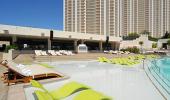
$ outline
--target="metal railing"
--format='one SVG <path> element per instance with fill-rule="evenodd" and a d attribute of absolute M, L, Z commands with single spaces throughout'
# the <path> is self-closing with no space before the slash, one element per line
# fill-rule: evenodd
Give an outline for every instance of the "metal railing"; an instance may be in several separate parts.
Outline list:
<path fill-rule="evenodd" d="M 148 62 L 147 65 L 145 64 L 144 66 L 147 66 L 147 68 L 149 71 L 149 72 L 159 84 L 170 96 L 170 89 L 169 91 L 170 87 L 170 84 L 167 83 L 170 83 L 170 81 L 164 79 L 167 79 L 162 76 L 161 78 L 161 68 L 156 64 L 156 60 L 146 60 L 151 64 L 152 64 L 149 68 Z M 153 74 L 155 73 L 158 77 L 157 77 Z M 163 83 L 163 84 L 159 81 L 161 80 Z M 164 83 L 166 86 L 166 87 L 163 85 Z M 169 89 L 166 88 L 167 86 L 168 88 Z M 159 71 L 156 71 L 157 70 Z"/>
<path fill-rule="evenodd" d="M 152 61 L 149 62 L 153 65 L 152 67 L 158 70 L 159 74 L 160 72 L 160 67 L 157 67 L 159 66 L 155 63 L 157 63 L 155 59 Z"/>

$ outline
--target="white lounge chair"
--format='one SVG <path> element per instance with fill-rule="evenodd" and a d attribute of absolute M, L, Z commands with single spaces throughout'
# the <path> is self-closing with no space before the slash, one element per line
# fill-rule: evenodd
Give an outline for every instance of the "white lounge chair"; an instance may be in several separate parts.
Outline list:
<path fill-rule="evenodd" d="M 41 51 L 42 50 L 36 50 L 34 51 L 36 56 L 42 56 Z"/>
<path fill-rule="evenodd" d="M 49 55 L 45 52 L 47 51 L 41 51 L 41 55 L 45 56 Z"/>
<path fill-rule="evenodd" d="M 76 54 L 72 54 L 74 53 L 71 51 L 66 52 L 69 53 L 67 54 L 71 56 Z"/>
<path fill-rule="evenodd" d="M 104 50 L 104 53 L 108 53 L 110 51 Z"/>
<path fill-rule="evenodd" d="M 55 52 L 58 56 L 62 56 L 62 54 L 58 51 Z"/>
<path fill-rule="evenodd" d="M 130 54 L 130 52 L 129 51 L 125 51 L 124 55 L 125 54 Z"/>
<path fill-rule="evenodd" d="M 48 53 L 54 56 L 57 56 L 56 52 L 53 50 L 48 50 Z"/>
<path fill-rule="evenodd" d="M 113 51 L 112 54 L 118 54 L 118 51 Z"/>
<path fill-rule="evenodd" d="M 62 73 L 59 73 L 55 71 L 48 68 L 42 66 L 38 64 L 27 65 L 17 64 L 13 62 L 8 62 L 8 64 L 4 65 L 3 66 L 7 67 L 14 75 L 14 79 L 9 80 L 10 79 L 6 78 L 4 79 L 9 79 L 7 80 L 6 80 L 9 86 L 10 83 L 14 83 L 23 81 L 24 83 L 28 83 L 30 80 L 35 79 L 43 78 L 52 77 L 58 77 L 60 78 L 64 76 Z M 3 76 L 6 77 L 8 77 L 8 75 Z"/>
<path fill-rule="evenodd" d="M 64 50 L 63 53 L 65 55 L 69 55 L 67 51 Z"/>

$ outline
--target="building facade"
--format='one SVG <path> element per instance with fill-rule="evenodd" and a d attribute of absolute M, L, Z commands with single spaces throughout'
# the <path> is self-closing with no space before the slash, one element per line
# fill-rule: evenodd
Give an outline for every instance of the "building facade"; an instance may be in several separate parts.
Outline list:
<path fill-rule="evenodd" d="M 83 44 L 82 43 L 87 45 L 89 51 L 103 51 L 106 47 L 106 38 L 104 35 L 90 34 L 86 34 L 75 32 L 69 32 L 54 30 L 52 30 L 53 32 L 53 37 L 51 40 L 50 32 L 51 30 L 49 29 L 34 28 L 30 27 L 26 27 L 7 25 L 0 25 L 0 51 L 4 51 L 2 50 L 1 49 L 5 49 L 4 46 L 5 45 L 13 45 L 11 44 L 17 45 L 19 50 L 61 50 L 69 50 L 76 51 L 79 44 Z M 109 42 L 109 48 L 113 50 L 118 50 L 120 42 L 122 39 L 119 37 L 110 37 Z M 24 45 L 27 45 L 28 48 L 25 48 Z"/>
<path fill-rule="evenodd" d="M 170 32 L 170 24 L 169 26 L 170 22 L 170 0 L 149 0 L 149 31 L 151 32 L 152 36 L 159 37 L 163 35 L 166 31 Z"/>
<path fill-rule="evenodd" d="M 64 30 L 66 31 L 77 32 L 93 34 L 104 35 L 120 37 L 119 36 L 127 35 L 132 32 L 140 33 L 145 30 L 149 31 L 153 37 L 159 37 L 163 35 L 166 31 L 170 31 L 170 0 L 64 0 L 64 10 L 65 8 L 64 14 L 65 18 L 64 19 Z"/>

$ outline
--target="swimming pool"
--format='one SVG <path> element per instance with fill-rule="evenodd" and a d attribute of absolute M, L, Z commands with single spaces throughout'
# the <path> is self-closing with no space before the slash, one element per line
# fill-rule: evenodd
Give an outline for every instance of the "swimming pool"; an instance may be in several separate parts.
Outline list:
<path fill-rule="evenodd" d="M 55 82 L 44 84 L 45 88 L 49 89 L 47 90 L 52 90 L 61 86 L 66 83 L 70 81 L 74 81 L 82 83 L 89 86 L 93 89 L 95 90 L 111 97 L 115 100 L 164 100 L 163 98 L 147 77 L 142 68 L 142 65 L 139 64 L 135 66 L 137 67 L 131 68 L 124 68 L 119 65 L 110 64 L 106 63 L 100 63 L 96 61 L 69 61 L 65 62 L 45 62 L 55 67 L 54 70 L 61 72 L 71 77 L 69 79 L 57 82 Z M 24 89 L 27 100 L 34 100 L 34 94 L 33 96 L 34 88 L 30 87 L 28 87 Z M 69 98 L 64 100 L 72 100 L 70 96 Z"/>
<path fill-rule="evenodd" d="M 149 71 L 152 75 L 155 81 L 154 83 L 156 84 L 156 87 L 157 85 L 159 89 L 166 98 L 168 98 L 168 100 L 170 99 L 170 57 L 162 57 L 162 58 L 151 60 L 149 64 L 148 65 L 148 69 Z"/>

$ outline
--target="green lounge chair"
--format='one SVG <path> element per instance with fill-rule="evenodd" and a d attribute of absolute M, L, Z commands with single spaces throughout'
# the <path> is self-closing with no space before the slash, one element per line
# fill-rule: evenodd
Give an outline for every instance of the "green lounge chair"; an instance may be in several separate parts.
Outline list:
<path fill-rule="evenodd" d="M 55 67 L 45 63 L 39 63 L 39 65 L 40 65 L 47 68 L 53 68 Z"/>
<path fill-rule="evenodd" d="M 111 60 L 110 60 L 105 57 L 101 57 L 103 58 L 103 62 L 111 63 Z"/>
<path fill-rule="evenodd" d="M 75 82 L 70 82 L 55 90 L 51 91 L 46 90 L 43 86 L 43 85 L 38 82 L 34 80 L 31 80 L 32 87 L 33 86 L 37 88 L 41 88 L 40 89 L 44 90 L 44 92 L 45 92 L 52 96 L 54 100 L 62 99 L 73 94 L 74 93 L 78 92 L 79 91 L 88 89 L 90 88 L 82 84 Z"/>
<path fill-rule="evenodd" d="M 117 62 L 118 61 L 114 58 L 112 58 L 111 61 L 112 64 L 116 64 Z"/>
<path fill-rule="evenodd" d="M 73 100 L 112 100 L 110 97 L 106 96 L 103 94 L 99 92 L 92 90 L 88 89 L 90 90 L 84 90 L 82 91 L 73 98 Z"/>
<path fill-rule="evenodd" d="M 48 93 L 37 90 L 35 92 L 36 95 L 38 100 L 55 100 L 51 97 L 52 96 L 48 94 Z"/>
<path fill-rule="evenodd" d="M 136 58 L 133 56 L 129 56 L 127 57 L 131 60 L 135 60 Z"/>
<path fill-rule="evenodd" d="M 93 90 L 89 90 L 91 89 L 87 90 L 84 90 L 75 96 L 73 100 L 113 100 L 109 97 L 104 95 L 104 94 L 97 92 Z M 35 93 L 37 97 L 38 100 L 56 100 L 52 98 L 52 96 L 45 92 L 38 90 L 36 90 Z M 60 100 L 59 98 L 58 100 Z"/>
<path fill-rule="evenodd" d="M 103 58 L 102 57 L 98 57 L 98 61 L 100 62 L 104 62 Z"/>

